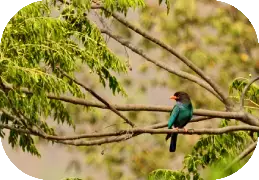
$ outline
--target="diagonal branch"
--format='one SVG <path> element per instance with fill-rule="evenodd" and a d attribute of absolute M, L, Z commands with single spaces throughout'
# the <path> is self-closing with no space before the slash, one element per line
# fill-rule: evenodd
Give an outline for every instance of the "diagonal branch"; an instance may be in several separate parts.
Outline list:
<path fill-rule="evenodd" d="M 227 97 L 223 92 L 219 86 L 214 82 L 199 68 L 191 61 L 185 57 L 176 52 L 176 51 L 166 44 L 158 39 L 155 38 L 139 28 L 138 28 L 131 23 L 126 20 L 118 15 L 114 13 L 111 15 L 118 21 L 135 32 L 139 34 L 145 38 L 149 40 L 158 45 L 169 52 L 175 56 L 179 59 L 189 67 L 195 72 L 209 84 L 217 93 L 223 100 L 226 105 L 230 107 L 231 103 Z"/>
<path fill-rule="evenodd" d="M 245 96 L 247 92 L 248 91 L 250 86 L 256 81 L 259 80 L 259 77 L 255 77 L 257 78 L 252 79 L 245 87 L 242 93 L 240 101 L 240 110 L 244 110 L 244 104 Z"/>
<path fill-rule="evenodd" d="M 165 70 L 171 73 L 183 78 L 191 81 L 199 85 L 207 90 L 217 97 L 218 99 L 222 101 L 221 97 L 205 82 L 201 79 L 193 75 L 180 70 L 177 70 L 166 65 L 162 63 L 151 58 L 143 52 L 144 51 L 135 47 L 127 41 L 123 40 L 123 38 L 119 36 L 117 36 L 111 33 L 111 32 L 104 29 L 101 29 L 101 32 L 108 35 L 108 36 L 112 38 L 124 46 L 130 49 L 137 54 L 141 56 L 148 61 Z"/>
<path fill-rule="evenodd" d="M 147 33 L 136 27 L 134 25 L 122 18 L 118 15 L 114 13 L 111 13 L 112 16 L 118 21 L 123 24 L 127 27 L 139 34 L 158 45 L 165 49 L 178 58 L 188 66 L 201 77 L 206 81 L 219 96 L 228 108 L 230 105 L 231 104 L 228 98 L 224 94 L 223 92 L 218 85 L 211 80 L 208 76 L 206 76 L 204 72 L 200 69 L 193 63 L 185 57 L 179 54 L 173 49 L 164 43 L 157 39 L 153 37 Z M 110 12 L 98 3 L 100 2 L 93 1 L 95 5 L 94 5 L 90 8 L 95 9 L 101 9 L 105 11 Z M 60 2 L 65 3 L 63 0 L 59 0 Z M 65 4 L 69 4 L 71 3 L 67 3 Z M 218 97 L 217 94 L 216 97 Z"/>
<path fill-rule="evenodd" d="M 72 78 L 67 74 L 61 70 L 59 69 L 62 74 L 75 83 L 82 87 L 91 94 L 98 100 L 108 107 L 108 109 L 109 109 L 119 116 L 120 117 L 125 120 L 125 122 L 133 127 L 135 126 L 134 123 L 129 120 L 116 109 L 106 100 L 99 95 L 94 91 L 86 86 L 80 82 Z"/>
<path fill-rule="evenodd" d="M 225 171 L 229 170 L 232 166 L 244 158 L 248 155 L 253 151 L 254 151 L 257 145 L 257 141 L 255 142 L 254 142 L 249 146 L 248 147 L 248 148 L 243 151 L 238 157 L 235 157 L 237 158 L 233 160 L 225 169 Z"/>

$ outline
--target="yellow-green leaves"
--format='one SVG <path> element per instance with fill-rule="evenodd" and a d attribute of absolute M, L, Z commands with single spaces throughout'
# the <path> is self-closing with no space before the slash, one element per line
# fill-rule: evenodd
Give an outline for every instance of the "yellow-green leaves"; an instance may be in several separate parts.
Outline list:
<path fill-rule="evenodd" d="M 148 179 L 149 180 L 190 180 L 191 178 L 189 174 L 182 171 L 175 171 L 164 169 L 158 169 L 153 171 L 149 174 Z"/>
<path fill-rule="evenodd" d="M 196 16 L 196 0 L 184 0 L 180 1 L 178 0 L 176 1 L 175 2 L 175 9 L 176 13 L 183 14 L 185 14 L 188 18 L 192 18 L 195 14 Z M 188 13 L 186 13 L 186 11 L 188 8 Z"/>
<path fill-rule="evenodd" d="M 252 84 L 249 88 L 246 94 L 244 99 L 245 103 L 245 109 L 252 110 L 258 110 L 259 108 L 259 88 L 256 84 Z M 232 82 L 229 87 L 229 96 L 235 101 L 239 103 L 241 95 L 246 85 L 248 84 L 249 80 L 250 79 L 246 78 L 240 77 L 241 78 L 237 78 L 233 81 Z"/>
<path fill-rule="evenodd" d="M 0 51 L 0 81 L 12 88 L 7 91 L 0 89 L 0 108 L 4 108 L 9 112 L 17 116 L 17 111 L 23 115 L 24 123 L 18 122 L 6 115 L 1 115 L 1 123 L 23 129 L 39 127 L 47 134 L 54 134 L 54 130 L 44 121 L 51 116 L 58 123 L 65 123 L 74 127 L 74 124 L 64 103 L 60 101 L 48 98 L 49 93 L 56 96 L 70 94 L 76 97 L 85 97 L 79 86 L 61 74 L 57 67 L 68 74 L 73 78 L 75 73 L 80 67 L 87 66 L 93 73 L 86 73 L 89 78 L 97 76 L 104 85 L 108 84 L 108 86 L 114 94 L 119 93 L 125 95 L 125 92 L 114 74 L 127 73 L 126 63 L 115 55 L 108 47 L 98 28 L 89 20 L 86 13 L 90 8 L 92 2 L 80 0 L 76 0 L 70 5 L 65 4 L 62 8 L 53 9 L 61 3 L 54 4 L 52 0 L 47 1 L 32 3 L 19 11 L 10 21 L 5 29 L 1 40 Z M 9 142 L 13 147 L 19 145 L 23 150 L 35 155 L 39 156 L 33 140 L 31 136 L 14 131 L 10 131 Z M 119 5 L 126 7 L 126 6 L 143 5 L 143 1 L 121 1 Z M 0 128 L 0 136 L 4 135 Z M 31 93 L 24 93 L 24 89 Z"/>
<path fill-rule="evenodd" d="M 129 8 L 133 8 L 134 9 L 138 7 L 140 8 L 145 6 L 145 1 L 143 0 L 122 0 L 118 1 L 112 0 L 103 0 L 101 1 L 102 3 L 100 4 L 103 4 L 105 9 L 112 13 L 113 12 L 117 11 L 120 12 L 124 13 L 126 15 L 127 12 Z"/>

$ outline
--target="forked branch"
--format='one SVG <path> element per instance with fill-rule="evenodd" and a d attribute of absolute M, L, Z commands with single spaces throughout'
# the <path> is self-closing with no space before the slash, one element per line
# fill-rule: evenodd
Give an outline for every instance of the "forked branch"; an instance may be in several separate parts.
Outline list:
<path fill-rule="evenodd" d="M 210 87 L 208 83 L 205 82 L 201 79 L 193 75 L 180 70 L 177 70 L 156 60 L 153 59 L 146 54 L 145 54 L 143 50 L 140 49 L 135 47 L 129 42 L 123 39 L 122 37 L 115 35 L 111 32 L 107 30 L 103 29 L 101 29 L 101 32 L 107 35 L 112 38 L 118 42 L 122 45 L 128 48 L 137 54 L 141 56 L 148 61 L 165 70 L 182 78 L 186 79 L 195 83 L 199 85 L 207 90 L 217 97 L 221 102 L 222 100 L 222 98 Z"/>
<path fill-rule="evenodd" d="M 195 134 L 199 135 L 206 134 L 220 134 L 232 132 L 237 131 L 250 131 L 259 132 L 259 127 L 255 126 L 249 126 L 245 125 L 241 126 L 230 126 L 222 128 L 215 128 L 206 129 L 208 128 L 200 129 L 190 129 L 186 132 L 185 130 L 181 129 L 178 130 L 174 129 L 157 129 L 163 127 L 168 123 L 158 123 L 160 124 L 156 124 L 149 126 L 148 126 L 141 128 L 134 128 L 126 130 L 120 130 L 116 132 L 96 133 L 88 134 L 84 134 L 72 136 L 67 136 L 49 135 L 45 133 L 39 132 L 37 130 L 29 129 L 21 129 L 8 124 L 0 124 L 0 128 L 5 129 L 14 130 L 18 132 L 18 133 L 22 133 L 29 134 L 41 137 L 48 140 L 61 141 L 72 140 L 76 140 L 88 138 L 96 138 L 114 136 L 118 137 L 122 135 L 129 135 L 150 134 L 162 134 L 173 133 L 186 134 L 190 135 Z M 13 119 L 18 121 L 21 119 L 18 117 L 13 115 L 7 111 L 3 109 L 0 109 L 0 112 L 4 113 Z"/>
<path fill-rule="evenodd" d="M 163 42 L 150 35 L 150 34 L 138 28 L 128 21 L 118 15 L 114 13 L 111 15 L 118 21 L 130 29 L 139 34 L 145 38 L 149 40 L 158 45 L 169 52 L 175 56 L 189 67 L 210 85 L 217 94 L 221 97 L 225 104 L 225 105 L 230 106 L 231 104 L 231 103 L 227 97 L 223 92 L 219 86 L 214 82 L 199 68 L 191 61 L 185 57 L 181 55 L 172 48 Z"/>
<path fill-rule="evenodd" d="M 240 110 L 244 110 L 244 104 L 245 96 L 250 87 L 255 81 L 259 80 L 259 77 L 257 77 L 253 79 L 249 82 L 248 83 L 245 87 L 242 93 L 240 101 Z"/>
<path fill-rule="evenodd" d="M 98 100 L 103 103 L 103 104 L 120 117 L 125 120 L 125 122 L 133 127 L 135 126 L 134 123 L 129 120 L 109 103 L 109 102 L 99 95 L 94 91 L 93 90 L 89 88 L 85 85 L 78 81 L 79 80 L 74 79 L 68 75 L 68 74 L 63 71 L 59 69 L 62 74 L 75 83 L 82 87 L 92 95 Z"/>

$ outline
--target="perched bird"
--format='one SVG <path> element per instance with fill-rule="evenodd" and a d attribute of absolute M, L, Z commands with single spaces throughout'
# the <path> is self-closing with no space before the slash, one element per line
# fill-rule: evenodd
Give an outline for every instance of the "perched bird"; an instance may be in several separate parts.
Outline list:
<path fill-rule="evenodd" d="M 172 99 L 176 100 L 176 104 L 173 108 L 170 114 L 170 117 L 168 123 L 168 128 L 171 129 L 173 125 L 178 131 L 178 128 L 184 128 L 185 131 L 187 132 L 187 128 L 186 130 L 184 127 L 191 119 L 193 115 L 193 109 L 192 104 L 190 98 L 188 94 L 184 92 L 176 92 L 174 95 L 169 98 Z M 177 139 L 178 133 L 169 133 L 171 134 L 167 134 L 166 139 L 167 140 L 171 137 L 170 149 L 168 150 L 171 152 L 175 152 L 176 148 Z"/>

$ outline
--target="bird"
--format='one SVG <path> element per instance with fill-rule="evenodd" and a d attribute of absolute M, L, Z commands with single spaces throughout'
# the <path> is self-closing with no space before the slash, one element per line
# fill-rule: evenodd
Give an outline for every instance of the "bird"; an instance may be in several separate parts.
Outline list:
<path fill-rule="evenodd" d="M 188 94 L 184 92 L 178 91 L 180 92 L 176 92 L 172 97 L 171 95 L 170 99 L 176 100 L 176 104 L 173 108 L 170 114 L 170 117 L 168 121 L 168 129 L 172 129 L 172 127 L 173 125 L 176 130 L 183 127 L 186 133 L 189 130 L 185 129 L 184 127 L 185 127 L 188 122 L 192 119 L 193 113 L 193 108 L 191 100 Z M 178 133 L 168 133 L 166 137 L 166 142 L 171 136 L 171 139 L 169 151 L 171 152 L 175 152 L 176 148 L 177 139 Z"/>

